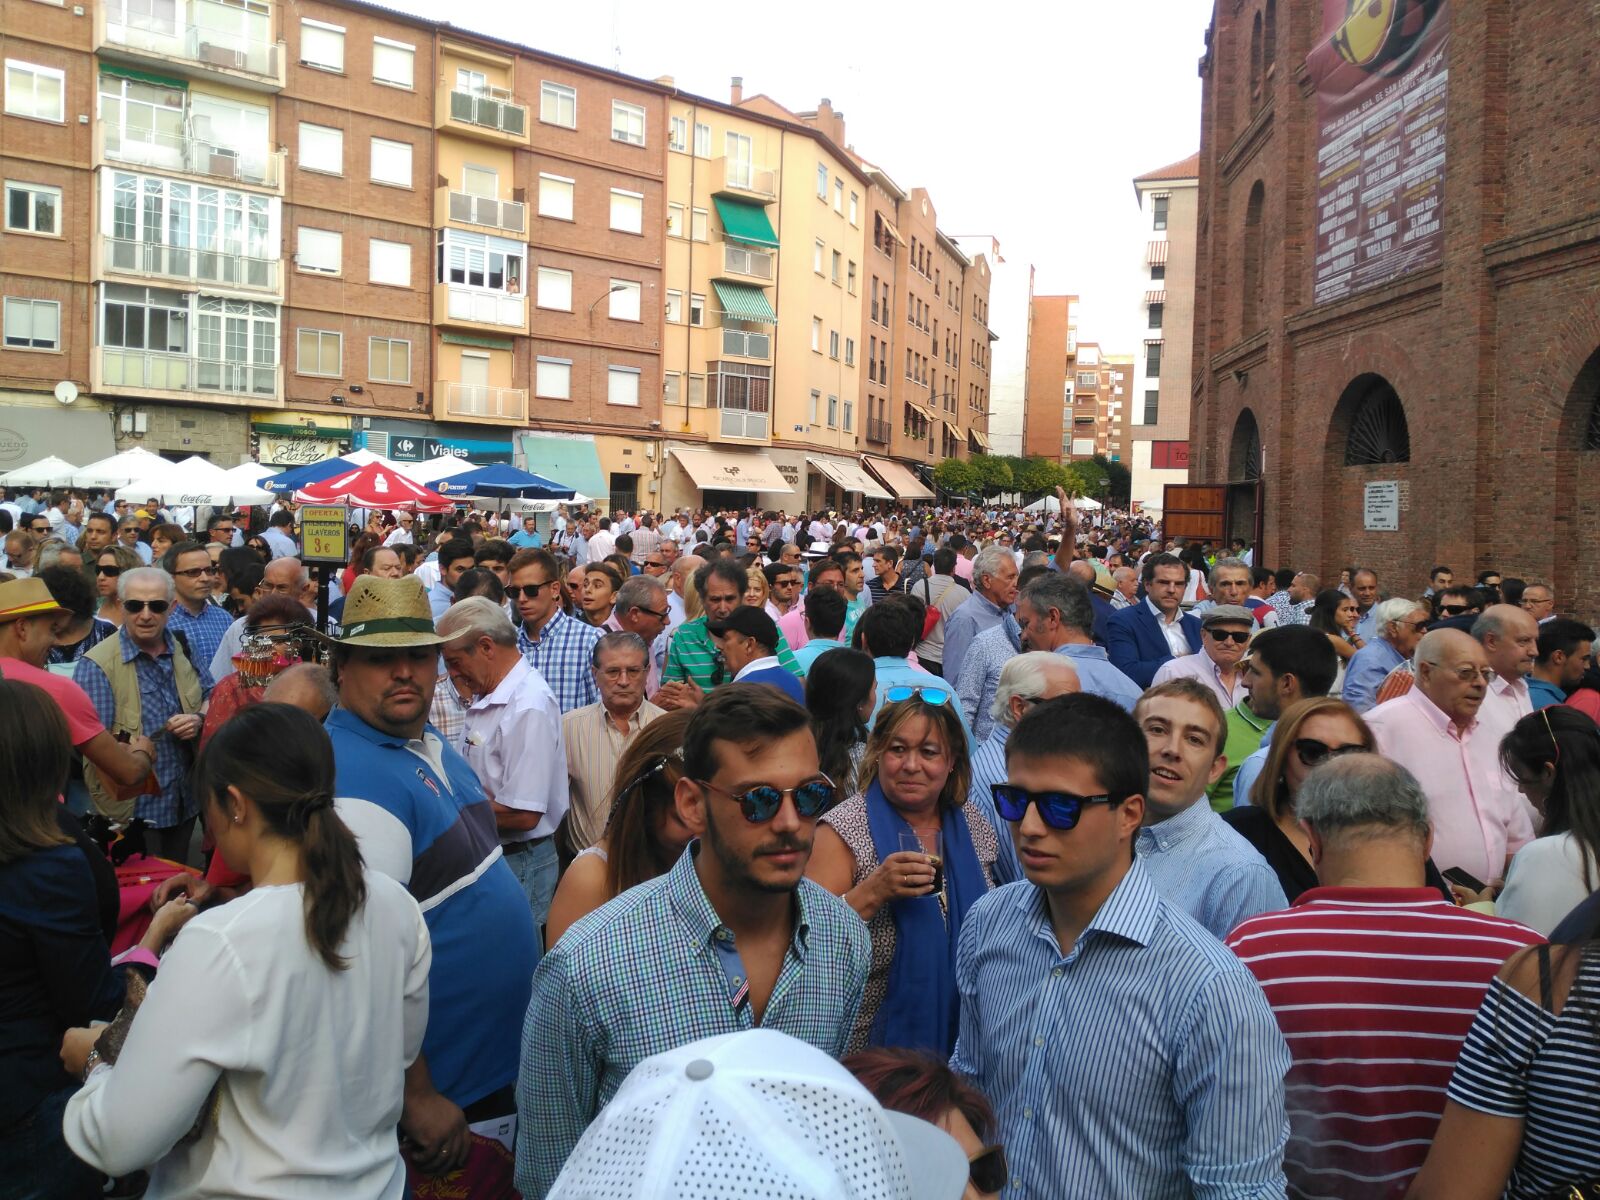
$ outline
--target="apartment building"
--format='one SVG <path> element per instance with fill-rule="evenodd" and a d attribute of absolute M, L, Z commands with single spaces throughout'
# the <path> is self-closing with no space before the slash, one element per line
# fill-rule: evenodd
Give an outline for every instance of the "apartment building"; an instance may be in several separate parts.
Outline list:
<path fill-rule="evenodd" d="M 1080 404 L 1077 397 L 1079 352 L 1076 324 L 1077 295 L 1033 295 L 1029 296 L 1023 416 L 1022 456 L 1063 460 L 1072 456 L 1074 437 L 1089 437 L 1095 420 L 1092 399 Z M 1097 366 L 1091 388 L 1098 384 Z"/>

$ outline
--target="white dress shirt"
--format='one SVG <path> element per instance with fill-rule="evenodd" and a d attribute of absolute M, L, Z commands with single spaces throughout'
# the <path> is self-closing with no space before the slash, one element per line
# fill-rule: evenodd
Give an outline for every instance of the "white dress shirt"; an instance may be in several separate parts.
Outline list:
<path fill-rule="evenodd" d="M 588 562 L 593 563 L 601 562 L 608 556 L 614 553 L 616 548 L 615 535 L 609 530 L 598 530 L 588 541 Z"/>
<path fill-rule="evenodd" d="M 1150 611 L 1155 615 L 1158 624 L 1167 640 L 1173 656 L 1180 658 L 1194 653 L 1183 627 L 1181 607 L 1169 621 L 1152 600 L 1147 597 L 1145 602 Z"/>
<path fill-rule="evenodd" d="M 503 835 L 502 842 L 542 839 L 554 833 L 569 807 L 561 709 L 546 680 L 523 658 L 512 668 L 492 693 L 476 699 L 467 711 L 464 754 L 492 800 L 504 807 L 543 814 L 538 824 L 531 829 Z"/>

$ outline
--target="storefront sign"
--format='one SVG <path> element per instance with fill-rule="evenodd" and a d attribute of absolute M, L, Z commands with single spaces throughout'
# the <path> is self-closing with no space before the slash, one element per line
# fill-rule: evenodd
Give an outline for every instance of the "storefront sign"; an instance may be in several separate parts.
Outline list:
<path fill-rule="evenodd" d="M 1189 445 L 1187 441 L 1151 441 L 1151 469 L 1189 470 Z"/>
<path fill-rule="evenodd" d="M 1434 265 L 1441 258 L 1446 162 L 1446 112 L 1449 35 L 1449 0 L 1395 0 L 1380 4 L 1349 4 L 1344 0 L 1323 0 L 1323 35 L 1307 58 L 1307 69 L 1317 89 L 1318 123 L 1314 302 L 1325 303 Z"/>
<path fill-rule="evenodd" d="M 312 464 L 336 457 L 343 452 L 339 442 L 330 439 L 286 437 L 263 435 L 258 438 L 258 460 L 261 464 L 287 468 Z"/>
<path fill-rule="evenodd" d="M 302 560 L 309 562 L 328 562 L 344 564 L 348 559 L 348 507 L 340 505 L 305 505 L 298 510 L 301 533 Z"/>
<path fill-rule="evenodd" d="M 1365 485 L 1364 504 L 1364 529 L 1368 531 L 1398 531 L 1400 515 L 1400 483 L 1392 482 L 1370 482 Z"/>
<path fill-rule="evenodd" d="M 512 462 L 512 448 L 510 443 L 490 442 L 420 435 L 390 433 L 387 457 L 396 462 L 423 462 L 439 456 L 449 456 L 471 461 L 479 465 L 508 464 Z"/>
<path fill-rule="evenodd" d="M 86 464 L 115 453 L 110 412 L 72 411 L 62 408 L 34 408 L 15 401 L 10 394 L 0 390 L 0 472 L 22 467 L 53 455 L 76 464 Z"/>

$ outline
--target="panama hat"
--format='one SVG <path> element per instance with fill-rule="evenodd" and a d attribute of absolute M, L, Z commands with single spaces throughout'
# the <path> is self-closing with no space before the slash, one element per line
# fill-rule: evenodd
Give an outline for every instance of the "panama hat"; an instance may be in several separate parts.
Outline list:
<path fill-rule="evenodd" d="M 436 632 L 428 599 L 420 581 L 410 576 L 394 579 L 369 576 L 359 576 L 345 600 L 341 636 L 335 640 L 341 645 L 398 648 L 437 645 L 447 640 Z"/>
<path fill-rule="evenodd" d="M 55 599 L 43 581 L 32 577 L 23 577 L 0 583 L 0 623 L 6 623 L 21 618 L 65 611 Z"/>

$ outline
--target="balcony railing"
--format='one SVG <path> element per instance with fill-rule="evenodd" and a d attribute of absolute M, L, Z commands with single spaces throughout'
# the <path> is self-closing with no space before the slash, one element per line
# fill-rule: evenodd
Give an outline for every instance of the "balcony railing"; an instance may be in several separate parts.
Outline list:
<path fill-rule="evenodd" d="M 482 92 L 453 90 L 449 94 L 449 114 L 451 119 L 519 136 L 525 133 L 527 126 L 527 108 L 512 101 L 510 93 L 501 89 L 490 88 Z"/>
<path fill-rule="evenodd" d="M 284 43 L 264 36 L 252 36 L 238 29 L 214 27 L 195 22 L 181 27 L 131 13 L 127 21 L 117 22 L 109 11 L 104 16 L 104 43 L 158 58 L 182 58 L 206 68 L 227 72 L 240 72 L 256 76 L 280 88 L 285 51 Z"/>
<path fill-rule="evenodd" d="M 103 386 L 139 389 L 217 393 L 261 397 L 275 397 L 279 391 L 279 366 L 207 360 L 183 354 L 109 347 L 100 350 Z"/>
<path fill-rule="evenodd" d="M 722 408 L 721 413 L 721 436 L 765 440 L 769 437 L 770 413 L 738 409 Z"/>
<path fill-rule="evenodd" d="M 870 418 L 866 420 L 866 434 L 868 442 L 885 445 L 889 445 L 891 434 L 891 426 L 889 421 Z"/>
<path fill-rule="evenodd" d="M 738 193 L 766 200 L 776 199 L 777 174 L 774 170 L 758 166 L 748 161 L 724 156 L 716 161 L 716 172 L 713 182 L 713 192 Z"/>
<path fill-rule="evenodd" d="M 100 128 L 103 154 L 106 159 L 164 170 L 180 171 L 235 182 L 277 188 L 281 179 L 279 155 L 264 146 L 248 149 L 222 144 L 216 139 L 206 139 L 152 129 L 125 129 L 102 121 Z"/>
<path fill-rule="evenodd" d="M 729 273 L 748 276 L 765 280 L 771 280 L 773 272 L 773 254 L 730 243 L 724 246 L 724 269 Z"/>
<path fill-rule="evenodd" d="M 522 328 L 526 327 L 526 297 L 449 285 L 448 292 L 447 314 L 450 319 Z"/>
<path fill-rule="evenodd" d="M 770 358 L 771 338 L 769 334 L 730 329 L 723 329 L 723 354 L 728 355 L 765 360 Z"/>
<path fill-rule="evenodd" d="M 223 287 L 274 292 L 278 290 L 279 260 L 159 244 L 107 236 L 103 238 L 104 269 L 108 272 L 164 278 Z"/>
<path fill-rule="evenodd" d="M 446 416 L 492 419 L 520 422 L 527 420 L 528 394 L 526 390 L 444 381 L 436 382 L 436 393 L 444 398 L 444 412 Z"/>
<path fill-rule="evenodd" d="M 449 220 L 490 227 L 520 234 L 525 231 L 525 204 L 452 190 L 449 194 Z"/>

